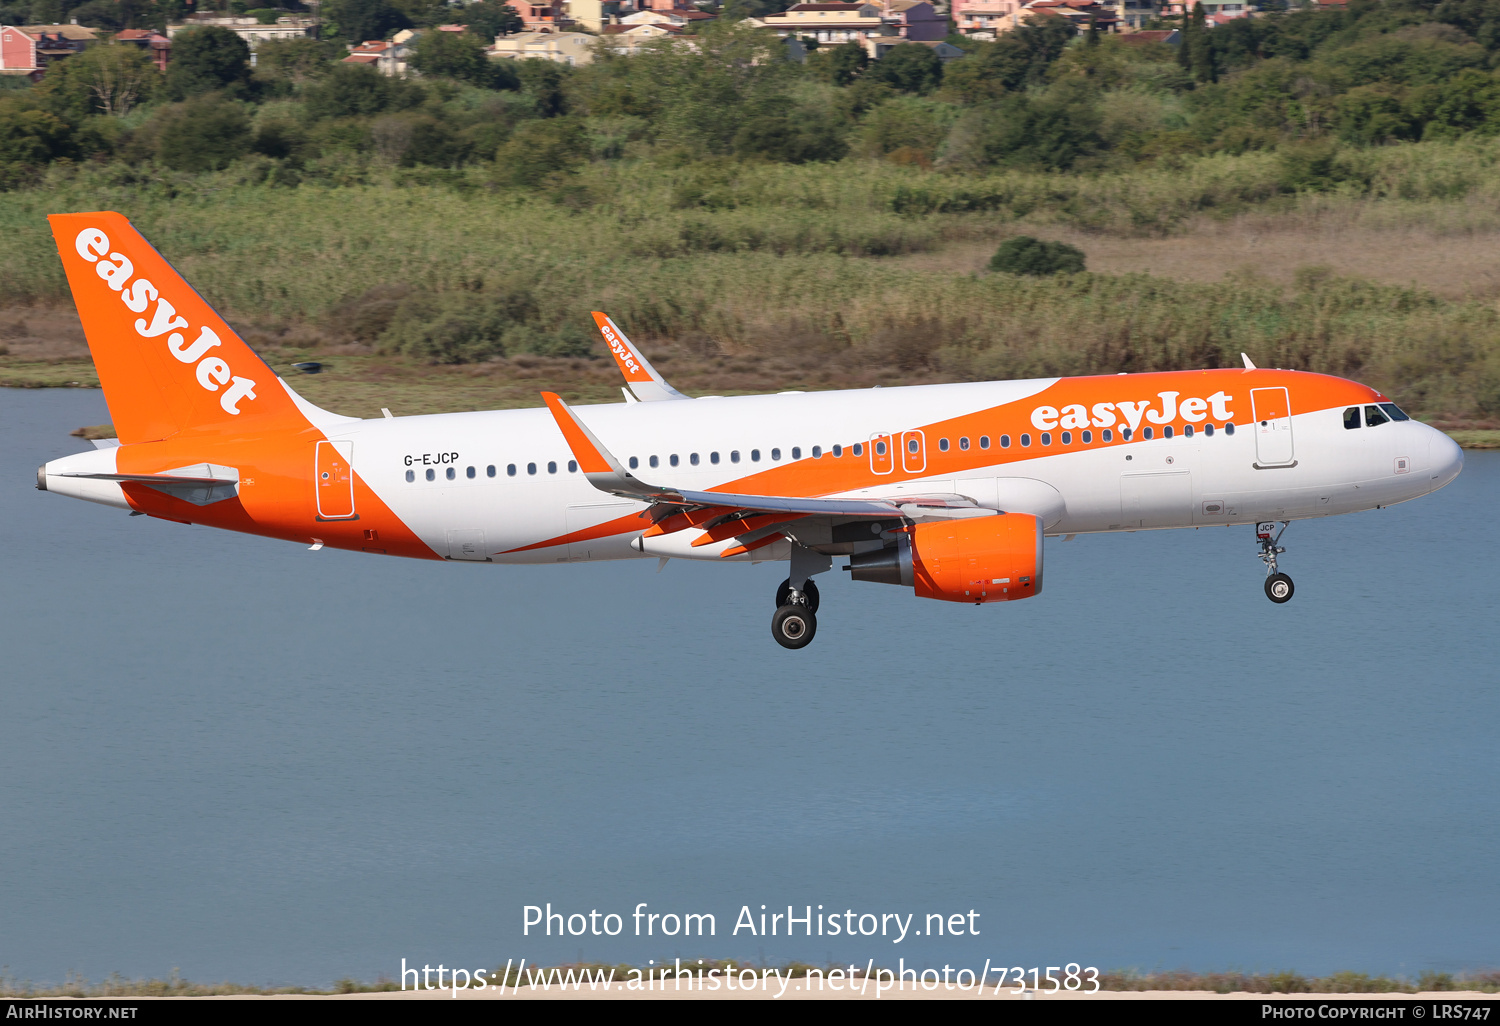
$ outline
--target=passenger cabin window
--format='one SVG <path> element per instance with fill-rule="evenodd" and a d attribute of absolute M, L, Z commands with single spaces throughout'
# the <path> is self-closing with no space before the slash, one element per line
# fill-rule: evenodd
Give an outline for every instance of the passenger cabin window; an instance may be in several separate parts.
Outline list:
<path fill-rule="evenodd" d="M 939 441 L 939 450 L 943 452 L 949 451 L 950 445 L 948 438 L 941 438 Z"/>
<path fill-rule="evenodd" d="M 771 450 L 771 457 L 772 461 L 781 461 L 781 451 L 778 447 Z M 856 445 L 856 455 L 858 448 Z"/>
<path fill-rule="evenodd" d="M 1150 427 L 1146 427 L 1143 431 L 1143 438 L 1150 441 L 1154 436 L 1154 429 Z"/>
<path fill-rule="evenodd" d="M 1215 426 L 1211 423 L 1209 423 L 1204 426 L 1204 434 L 1211 437 L 1215 431 Z"/>
<path fill-rule="evenodd" d="M 1022 447 L 1029 447 L 1031 444 L 1031 436 L 1027 433 L 1023 433 L 1020 437 L 1020 443 Z"/>
<path fill-rule="evenodd" d="M 550 474 L 556 474 L 558 464 L 554 461 L 549 461 L 547 465 L 547 472 Z"/>
<path fill-rule="evenodd" d="M 835 457 L 842 457 L 843 453 L 842 445 L 837 444 L 832 447 L 832 455 Z"/>
<path fill-rule="evenodd" d="M 1409 416 L 1402 411 L 1393 403 L 1380 403 L 1380 408 L 1388 414 L 1392 420 L 1397 422 L 1410 420 Z"/>
<path fill-rule="evenodd" d="M 493 479 L 497 473 L 495 465 L 488 465 L 486 469 L 486 476 Z"/>
<path fill-rule="evenodd" d="M 751 450 L 750 457 L 752 462 L 759 462 L 761 458 L 761 450 L 755 449 Z"/>
<path fill-rule="evenodd" d="M 967 435 L 959 438 L 959 449 L 963 451 L 969 450 L 970 446 L 970 441 Z"/>
<path fill-rule="evenodd" d="M 1174 436 L 1174 430 L 1173 426 L 1169 425 L 1163 428 L 1163 437 L 1168 440 Z"/>
<path fill-rule="evenodd" d="M 537 464 L 533 462 L 527 464 L 527 471 L 528 475 L 535 475 L 537 472 Z"/>
<path fill-rule="evenodd" d="M 1093 440 L 1092 432 L 1088 430 L 1084 430 L 1081 437 L 1084 444 L 1090 444 Z"/>
<path fill-rule="evenodd" d="M 651 455 L 648 460 L 649 466 L 652 468 L 659 468 L 659 457 L 656 455 Z"/>
<path fill-rule="evenodd" d="M 1111 442 L 1113 439 L 1113 431 L 1110 429 L 1104 429 L 1101 434 L 1102 441 L 1106 442 Z"/>
<path fill-rule="evenodd" d="M 578 469 L 578 463 L 574 460 L 569 460 L 567 466 L 568 473 L 576 473 Z"/>
<path fill-rule="evenodd" d="M 990 449 L 990 437 L 986 435 L 980 437 L 979 444 L 981 449 Z"/>
<path fill-rule="evenodd" d="M 1065 431 L 1061 435 L 1061 440 L 1063 445 L 1070 445 L 1072 442 L 1072 437 L 1071 432 Z"/>
<path fill-rule="evenodd" d="M 447 480 L 456 480 L 456 468 L 450 466 L 446 470 L 445 475 Z"/>
<path fill-rule="evenodd" d="M 710 455 L 710 463 L 714 465 L 719 464 L 720 460 L 720 454 L 717 452 L 712 452 Z"/>
<path fill-rule="evenodd" d="M 907 445 L 909 453 L 916 454 L 919 450 L 919 443 L 915 438 L 908 441 Z"/>
<path fill-rule="evenodd" d="M 1189 424 L 1184 427 L 1184 437 L 1193 437 L 1194 433 L 1194 425 Z"/>
<path fill-rule="evenodd" d="M 730 462 L 736 464 L 740 462 L 740 454 L 738 450 L 730 452 Z"/>
<path fill-rule="evenodd" d="M 430 481 L 434 481 L 436 476 L 435 474 L 435 470 L 431 468 L 426 470 L 425 475 L 426 480 Z"/>
<path fill-rule="evenodd" d="M 1389 418 L 1385 415 L 1379 407 L 1374 405 L 1369 405 L 1364 407 L 1364 415 L 1366 426 L 1373 427 L 1389 422 Z"/>
<path fill-rule="evenodd" d="M 415 478 L 415 472 L 412 470 L 407 470 L 405 474 L 405 480 L 409 483 L 414 482 Z"/>
<path fill-rule="evenodd" d="M 883 441 L 877 441 L 875 444 L 875 454 L 878 456 L 882 456 L 886 455 L 887 449 L 887 444 Z"/>
<path fill-rule="evenodd" d="M 512 477 L 517 476 L 517 466 L 514 464 L 507 464 L 507 476 Z"/>
<path fill-rule="evenodd" d="M 801 451 L 800 447 L 793 447 L 791 451 L 791 458 L 794 460 L 801 460 Z"/>
<path fill-rule="evenodd" d="M 822 454 L 822 450 L 820 446 L 813 446 L 811 450 L 811 456 L 815 459 L 821 458 Z"/>
<path fill-rule="evenodd" d="M 669 457 L 669 466 L 676 467 L 679 465 L 680 461 L 678 454 L 671 454 Z"/>
<path fill-rule="evenodd" d="M 1231 421 L 1225 424 L 1223 429 L 1226 434 L 1232 436 L 1235 432 L 1235 426 Z"/>
<path fill-rule="evenodd" d="M 1000 436 L 1000 444 L 1001 448 L 1009 448 L 1011 445 L 1011 439 L 1008 434 Z M 988 446 L 981 446 L 986 448 Z"/>
<path fill-rule="evenodd" d="M 1346 408 L 1343 414 L 1343 425 L 1346 430 L 1361 429 L 1360 408 L 1357 406 Z"/>
<path fill-rule="evenodd" d="M 1121 434 L 1122 441 L 1130 441 L 1132 437 L 1132 429 L 1127 427 L 1122 429 Z"/>
<path fill-rule="evenodd" d="M 699 454 L 695 452 L 690 454 L 689 461 L 692 466 L 698 466 L 700 463 L 700 458 Z"/>
<path fill-rule="evenodd" d="M 1040 437 L 1040 444 L 1044 446 L 1050 446 L 1052 442 L 1052 438 L 1050 432 L 1043 432 Z"/>
<path fill-rule="evenodd" d="M 477 473 L 476 468 L 472 466 L 466 467 L 466 477 L 470 479 L 474 479 Z"/>
<path fill-rule="evenodd" d="M 639 463 L 638 458 L 634 456 L 630 456 L 628 462 L 629 469 L 638 469 Z"/>
<path fill-rule="evenodd" d="M 858 457 L 863 456 L 863 447 L 862 443 L 855 443 L 852 448 L 853 456 Z"/>

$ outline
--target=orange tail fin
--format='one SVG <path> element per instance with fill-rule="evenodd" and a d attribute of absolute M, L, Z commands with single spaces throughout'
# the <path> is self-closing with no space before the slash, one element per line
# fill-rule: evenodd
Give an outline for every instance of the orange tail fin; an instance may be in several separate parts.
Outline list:
<path fill-rule="evenodd" d="M 269 417 L 286 426 L 306 423 L 275 374 L 120 213 L 116 211 L 50 215 L 49 220 L 117 433 L 122 443 L 153 441 L 181 433 L 265 430 Z"/>

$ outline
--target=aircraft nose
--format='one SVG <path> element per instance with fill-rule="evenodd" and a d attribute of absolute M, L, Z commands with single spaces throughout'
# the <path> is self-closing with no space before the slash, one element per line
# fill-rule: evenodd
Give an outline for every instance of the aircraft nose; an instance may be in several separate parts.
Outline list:
<path fill-rule="evenodd" d="M 1434 428 L 1428 427 L 1429 443 L 1430 491 L 1436 491 L 1454 480 L 1462 470 L 1464 461 L 1463 450 L 1449 435 Z"/>

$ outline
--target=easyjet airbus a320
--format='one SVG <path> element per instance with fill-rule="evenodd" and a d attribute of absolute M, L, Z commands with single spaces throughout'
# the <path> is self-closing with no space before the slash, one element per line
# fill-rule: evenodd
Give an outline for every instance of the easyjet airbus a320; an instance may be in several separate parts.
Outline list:
<path fill-rule="evenodd" d="M 262 361 L 119 213 L 54 214 L 50 222 L 117 431 L 117 443 L 49 462 L 38 471 L 38 488 L 159 518 L 365 552 L 466 562 L 540 563 L 641 557 L 789 562 L 771 626 L 777 643 L 799 649 L 815 636 L 818 592 L 812 578 L 844 556 L 853 579 L 908 587 L 919 597 L 976 604 L 1029 598 L 1042 592 L 1044 536 L 1226 525 L 1254 526 L 1271 601 L 1291 599 L 1293 583 L 1277 566 L 1280 534 L 1291 520 L 1367 510 L 1423 496 L 1453 481 L 1463 466 L 1462 450 L 1445 434 L 1410 419 L 1383 395 L 1355 382 L 1318 374 L 1246 368 L 689 399 L 668 385 L 608 317 L 594 316 L 628 383 L 624 403 L 573 409 L 545 392 L 546 408 L 363 420 L 331 414 L 303 400 Z"/>

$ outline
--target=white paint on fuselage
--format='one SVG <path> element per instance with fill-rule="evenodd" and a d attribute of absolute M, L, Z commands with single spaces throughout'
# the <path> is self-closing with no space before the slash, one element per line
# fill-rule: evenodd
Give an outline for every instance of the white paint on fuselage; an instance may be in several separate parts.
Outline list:
<path fill-rule="evenodd" d="M 1003 509 L 1005 495 L 1056 493 L 1062 497 L 1062 513 L 1010 508 L 1045 516 L 1049 535 L 1251 523 L 1353 512 L 1417 498 L 1451 481 L 1462 467 L 1462 452 L 1445 434 L 1411 420 L 1347 431 L 1338 409 L 1293 416 L 1294 465 L 1257 470 L 1255 433 L 1242 417 L 1237 431 L 1122 443 L 1063 446 L 1020 448 L 990 450 L 1007 463 L 894 483 L 891 492 L 958 492 Z M 567 466 L 572 456 L 548 410 L 532 409 L 369 420 L 330 426 L 329 438 L 354 441 L 353 460 L 357 473 L 421 539 L 445 556 L 455 532 L 483 532 L 484 548 L 494 562 L 531 563 L 638 557 L 634 532 L 574 545 L 514 551 L 646 508 L 604 494 Z M 808 461 L 814 446 L 827 450 L 1016 402 L 1046 389 L 1057 379 L 1029 380 L 578 407 L 577 414 L 617 458 L 639 460 L 638 476 L 655 484 L 705 490 L 790 462 L 793 447 Z M 674 555 L 718 559 L 728 542 L 696 548 L 674 544 Z M 782 546 L 739 558 L 786 558 Z M 1043 483 L 1040 489 L 1008 487 L 1013 478 Z M 1396 473 L 1396 457 L 1410 460 L 1405 473 Z M 929 465 L 939 439 L 927 438 Z M 849 494 L 881 493 L 879 484 Z"/>

